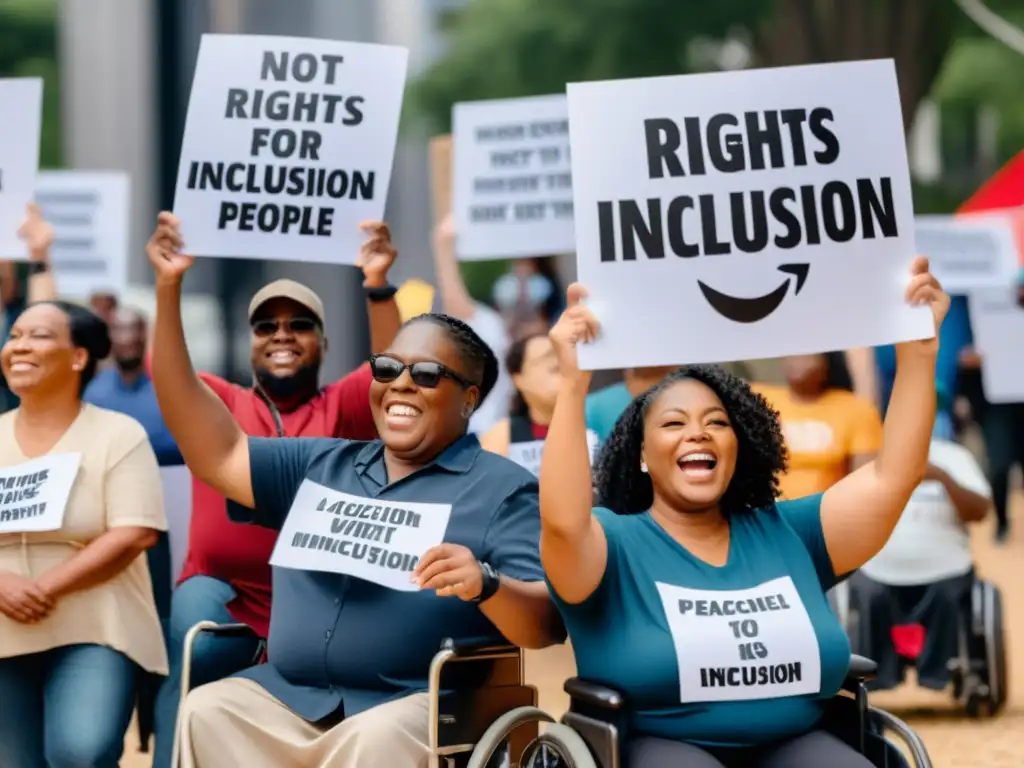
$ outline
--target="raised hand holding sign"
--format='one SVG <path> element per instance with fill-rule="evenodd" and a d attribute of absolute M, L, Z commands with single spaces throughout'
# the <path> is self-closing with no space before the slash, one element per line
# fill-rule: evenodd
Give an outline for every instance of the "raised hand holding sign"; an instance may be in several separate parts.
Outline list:
<path fill-rule="evenodd" d="M 180 220 L 173 214 L 167 211 L 159 213 L 157 227 L 146 246 L 147 256 L 157 275 L 157 284 L 179 284 L 194 261 L 194 257 L 182 254 L 184 244 L 180 232 Z"/>

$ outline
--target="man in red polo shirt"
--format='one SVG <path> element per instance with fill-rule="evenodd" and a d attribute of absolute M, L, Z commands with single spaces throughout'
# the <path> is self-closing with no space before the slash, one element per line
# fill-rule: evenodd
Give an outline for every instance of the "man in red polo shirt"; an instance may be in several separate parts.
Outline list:
<path fill-rule="evenodd" d="M 262 437 L 340 437 L 365 440 L 377 437 L 369 405 L 370 372 L 368 364 L 321 389 L 319 385 L 320 366 L 327 348 L 322 301 L 312 289 L 290 280 L 277 280 L 258 291 L 249 303 L 253 387 L 240 387 L 208 373 L 200 377 L 228 407 L 246 434 Z M 271 570 L 269 562 L 277 533 L 259 527 L 237 524 L 228 520 L 225 498 L 194 478 L 188 553 L 173 598 L 167 639 L 171 674 L 162 686 L 157 700 L 154 768 L 169 768 L 179 701 L 183 642 L 186 632 L 199 621 L 242 622 L 251 626 L 262 639 L 268 632 L 271 596 Z M 362 268 L 373 351 L 387 349 L 402 322 L 386 275 L 397 254 L 385 224 L 373 222 L 363 226 L 367 238 L 357 263 Z M 193 648 L 191 678 L 194 686 L 220 679 L 256 663 L 262 650 L 262 642 L 251 637 L 198 639 Z M 157 317 L 159 322 L 182 327 L 181 314 Z M 177 227 L 177 218 L 162 212 L 157 225 Z"/>

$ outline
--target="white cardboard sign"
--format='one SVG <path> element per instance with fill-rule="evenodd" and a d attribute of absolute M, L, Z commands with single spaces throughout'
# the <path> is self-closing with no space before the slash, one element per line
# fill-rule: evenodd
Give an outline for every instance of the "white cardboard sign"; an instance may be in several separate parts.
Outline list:
<path fill-rule="evenodd" d="M 1016 301 L 1016 290 L 1004 289 L 981 291 L 971 294 L 968 300 L 969 314 L 976 348 L 982 357 L 982 383 L 986 399 L 992 403 L 1024 403 L 1024 310 Z"/>
<path fill-rule="evenodd" d="M 507 456 L 510 460 L 528 470 L 533 474 L 539 477 L 541 462 L 545 440 L 535 440 L 509 444 Z M 599 447 L 599 440 L 595 432 L 587 430 L 586 435 L 589 455 L 592 466 L 596 458 Z"/>
<path fill-rule="evenodd" d="M 171 555 L 173 579 L 176 583 L 187 555 L 192 506 L 192 476 L 186 465 L 160 466 L 160 473 L 163 490 L 164 507 L 168 523 L 168 533 Z"/>
<path fill-rule="evenodd" d="M 81 455 L 77 453 L 51 454 L 16 465 L 0 469 L 0 533 L 19 533 L 53 531 L 61 529 L 68 499 L 80 466 Z"/>
<path fill-rule="evenodd" d="M 243 257 L 326 263 L 354 263 L 364 238 L 357 227 L 363 220 L 382 220 L 391 174 L 406 75 L 408 51 L 401 47 L 293 37 L 205 34 L 201 40 L 182 143 L 174 212 L 180 218 L 186 250 L 196 256 Z"/>
<path fill-rule="evenodd" d="M 443 541 L 451 513 L 451 505 L 370 499 L 337 492 L 306 478 L 299 488 L 273 551 L 270 564 L 277 567 L 344 574 L 400 591 L 416 591 L 420 588 L 411 581 L 412 573 L 421 556 L 428 550 Z"/>
<path fill-rule="evenodd" d="M 921 215 L 915 219 L 915 238 L 918 252 L 929 258 L 931 270 L 948 293 L 962 295 L 978 289 L 997 288 L 1012 284 L 1019 270 L 1018 253 L 1011 221 L 1008 217 L 995 215 L 963 216 Z"/>
<path fill-rule="evenodd" d="M 934 336 L 929 308 L 907 306 L 904 294 L 915 252 L 913 208 L 895 66 L 886 60 L 568 85 L 578 277 L 590 292 L 589 303 L 602 325 L 602 338 L 579 349 L 580 364 L 587 370 L 763 358 L 884 344 Z"/>
<path fill-rule="evenodd" d="M 574 250 L 572 180 L 569 149 L 568 110 L 565 94 L 536 97 L 460 103 L 453 108 L 453 211 L 456 227 L 456 252 L 461 260 L 528 257 L 568 253 Z"/>
<path fill-rule="evenodd" d="M 792 579 L 785 576 L 745 590 L 701 590 L 661 583 L 657 585 L 676 650 L 680 682 L 680 702 L 685 703 L 766 699 L 819 693 L 821 684 L 820 650 L 813 625 Z"/>
<path fill-rule="evenodd" d="M 130 212 L 130 180 L 128 174 L 115 172 L 65 171 L 42 171 L 37 177 L 36 200 L 44 217 L 54 229 L 54 240 L 50 256 L 60 294 L 73 299 L 85 299 L 98 292 L 120 295 L 128 285 L 129 224 Z"/>
<path fill-rule="evenodd" d="M 43 81 L 39 78 L 19 78 L 15 79 L 0 79 L 0 258 L 26 258 L 27 254 L 24 243 L 18 238 L 17 233 L 26 216 L 26 208 L 34 194 L 38 169 L 42 112 L 42 99 Z"/>

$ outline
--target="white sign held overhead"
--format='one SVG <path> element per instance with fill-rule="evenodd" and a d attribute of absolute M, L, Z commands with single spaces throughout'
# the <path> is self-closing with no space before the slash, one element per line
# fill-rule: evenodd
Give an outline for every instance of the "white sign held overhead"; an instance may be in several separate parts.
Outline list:
<path fill-rule="evenodd" d="M 354 263 L 364 238 L 357 226 L 364 220 L 382 220 L 390 180 L 409 51 L 399 47 L 307 38 L 208 34 L 202 36 L 184 131 L 174 210 L 181 221 L 186 250 L 197 256 L 243 257 L 326 263 Z"/>
<path fill-rule="evenodd" d="M 564 94 L 547 96 L 461 103 L 453 108 L 453 211 L 457 233 L 456 250 L 461 260 L 478 260 L 540 256 L 573 252 L 575 246 L 567 103 Z"/>
<path fill-rule="evenodd" d="M 915 239 L 918 251 L 929 258 L 932 271 L 948 293 L 961 295 L 977 289 L 998 288 L 1012 284 L 1019 269 L 1017 249 L 1011 220 L 1007 217 L 996 215 L 951 216 L 937 215 L 921 215 L 915 219 Z"/>
<path fill-rule="evenodd" d="M 14 259 L 27 257 L 25 245 L 16 234 L 26 217 L 26 208 L 33 198 L 39 161 L 43 81 L 39 78 L 19 78 L 15 79 L 0 79 L 0 258 Z"/>
<path fill-rule="evenodd" d="M 1024 309 L 1017 302 L 1017 289 L 1003 288 L 974 292 L 969 296 L 968 305 L 975 346 L 982 358 L 982 383 L 986 399 L 992 403 L 1024 403 Z"/>
<path fill-rule="evenodd" d="M 53 531 L 61 529 L 68 499 L 81 463 L 81 455 L 76 453 L 51 454 L 16 465 L 0 468 L 0 534 Z"/>
<path fill-rule="evenodd" d="M 580 363 L 588 370 L 762 358 L 890 343 L 930 337 L 935 333 L 929 308 L 908 306 L 903 298 L 915 252 L 913 207 L 897 81 L 892 61 L 872 61 L 568 85 L 578 277 L 590 292 L 589 303 L 602 325 L 602 338 L 579 349 Z"/>
<path fill-rule="evenodd" d="M 97 292 L 121 294 L 128 284 L 129 223 L 130 215 L 130 181 L 127 174 L 114 172 L 67 171 L 42 171 L 37 177 L 36 200 L 44 217 L 54 229 L 54 241 L 50 256 L 60 294 L 75 299 L 84 299 Z"/>
<path fill-rule="evenodd" d="M 424 553 L 443 541 L 452 509 L 450 504 L 423 503 L 365 498 L 341 493 L 307 479 L 300 485 L 274 548 L 270 564 L 277 567 L 342 574 L 362 579 L 399 591 L 416 591 L 420 588 L 412 580 L 413 570 Z"/>

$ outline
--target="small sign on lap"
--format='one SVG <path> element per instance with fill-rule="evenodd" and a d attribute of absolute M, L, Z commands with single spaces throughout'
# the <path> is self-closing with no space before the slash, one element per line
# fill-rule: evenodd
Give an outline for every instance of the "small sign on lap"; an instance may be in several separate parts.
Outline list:
<path fill-rule="evenodd" d="M 785 576 L 746 590 L 701 590 L 661 583 L 657 584 L 676 651 L 679 673 L 681 703 L 769 699 L 819 693 L 821 685 L 821 661 L 817 637 L 807 611 L 791 578 Z"/>
<path fill-rule="evenodd" d="M 460 103 L 453 108 L 453 135 L 452 202 L 457 234 L 456 251 L 461 261 L 527 257 L 566 253 L 574 250 L 572 179 L 569 150 L 568 109 L 564 94 L 546 96 Z"/>
<path fill-rule="evenodd" d="M 935 335 L 929 308 L 908 306 L 904 296 L 915 251 L 913 206 L 897 80 L 892 61 L 866 61 L 789 68 L 568 84 L 578 279 L 591 292 L 588 302 L 602 324 L 601 338 L 578 349 L 581 366 L 589 370 L 765 358 L 922 339 Z"/>
<path fill-rule="evenodd" d="M 341 493 L 306 479 L 299 488 L 278 539 L 270 562 L 271 566 L 302 570 L 344 574 L 400 591 L 416 591 L 420 588 L 410 581 L 412 573 L 424 552 L 443 542 L 451 512 L 451 505 L 372 499 Z"/>
<path fill-rule="evenodd" d="M 33 198 L 38 168 L 42 109 L 43 80 L 39 78 L 18 78 L 14 79 L 0 79 L 0 259 L 27 258 L 26 246 L 16 236 L 26 214 L 26 207 Z"/>
<path fill-rule="evenodd" d="M 394 154 L 409 52 L 400 47 L 304 38 L 207 34 L 202 36 L 184 132 L 174 206 L 188 251 L 197 256 L 244 257 L 328 263 L 354 263 L 362 243 L 359 222 L 383 218 Z"/>
<path fill-rule="evenodd" d="M 996 215 L 954 216 L 924 215 L 915 218 L 915 236 L 918 252 L 929 259 L 930 269 L 948 293 L 962 295 L 974 290 L 1004 286 L 1013 282 L 1020 268 L 1012 222 L 1009 217 Z"/>
<path fill-rule="evenodd" d="M 976 347 L 982 357 L 982 381 L 985 397 L 991 404 L 1024 403 L 1024 310 L 1016 301 L 1016 290 L 1005 288 L 973 292 L 968 299 L 969 313 Z"/>
<path fill-rule="evenodd" d="M 128 285 L 129 220 L 130 216 L 130 180 L 128 174 L 115 172 L 65 171 L 44 171 L 39 174 L 36 187 L 36 199 L 44 218 L 54 227 L 54 240 L 50 253 L 50 259 L 61 296 L 84 300 L 95 293 L 122 294 Z"/>
<path fill-rule="evenodd" d="M 62 526 L 67 502 L 81 463 L 81 455 L 76 453 L 49 454 L 14 466 L 0 468 L 0 534 L 40 532 L 59 530 Z"/>

